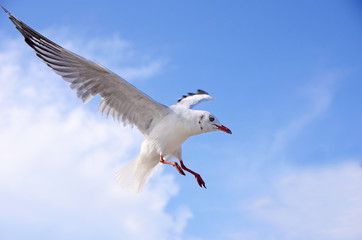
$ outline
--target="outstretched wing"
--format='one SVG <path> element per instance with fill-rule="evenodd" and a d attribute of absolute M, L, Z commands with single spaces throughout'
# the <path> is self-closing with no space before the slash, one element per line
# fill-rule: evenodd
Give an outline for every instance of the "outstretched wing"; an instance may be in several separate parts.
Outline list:
<path fill-rule="evenodd" d="M 143 134 L 148 134 L 156 122 L 169 112 L 169 108 L 156 102 L 120 77 L 110 71 L 104 67 L 75 54 L 65 49 L 46 38 L 25 24 L 17 19 L 4 8 L 2 7 L 9 16 L 9 18 L 24 37 L 26 43 L 35 50 L 36 55 L 40 58 L 51 68 L 66 81 L 70 83 L 71 89 L 76 91 L 79 98 L 85 103 L 98 94 L 102 97 L 98 110 L 106 115 L 110 115 L 117 120 L 127 124 L 135 125 Z"/>
<path fill-rule="evenodd" d="M 181 106 L 187 108 L 193 108 L 193 107 L 201 102 L 206 101 L 210 101 L 214 100 L 214 98 L 204 91 L 199 89 L 198 91 L 197 89 L 197 93 L 188 93 L 188 95 L 181 96 L 183 97 L 179 99 L 178 98 L 178 103 L 175 105 L 177 106 Z"/>

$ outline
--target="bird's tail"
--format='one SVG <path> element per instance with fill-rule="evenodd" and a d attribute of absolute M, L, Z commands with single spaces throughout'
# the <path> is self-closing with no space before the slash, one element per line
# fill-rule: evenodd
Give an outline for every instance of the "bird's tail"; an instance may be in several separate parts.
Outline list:
<path fill-rule="evenodd" d="M 137 157 L 116 173 L 116 179 L 118 183 L 123 189 L 136 193 L 140 193 L 145 185 L 153 174 L 159 162 L 158 159 L 150 159 L 140 155 Z"/>

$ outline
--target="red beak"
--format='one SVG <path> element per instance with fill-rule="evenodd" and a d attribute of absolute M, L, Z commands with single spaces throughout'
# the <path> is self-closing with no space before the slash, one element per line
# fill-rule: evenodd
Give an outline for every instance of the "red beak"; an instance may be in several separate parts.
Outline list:
<path fill-rule="evenodd" d="M 231 130 L 226 127 L 222 125 L 221 126 L 219 125 L 214 124 L 216 125 L 214 126 L 217 126 L 218 129 L 227 133 L 232 134 Z"/>

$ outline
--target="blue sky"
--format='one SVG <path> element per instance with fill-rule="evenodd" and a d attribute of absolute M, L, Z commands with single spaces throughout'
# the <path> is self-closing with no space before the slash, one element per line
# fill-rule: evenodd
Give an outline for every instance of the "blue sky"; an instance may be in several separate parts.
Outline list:
<path fill-rule="evenodd" d="M 55 42 L 112 70 L 161 103 L 172 106 L 184 93 L 204 89 L 217 99 L 196 107 L 213 112 L 223 124 L 233 130 L 233 136 L 217 132 L 189 138 L 183 145 L 183 157 L 186 165 L 202 175 L 208 189 L 200 189 L 192 175 L 181 176 L 172 167 L 164 166 L 157 172 L 141 195 L 136 196 L 120 191 L 114 179 L 114 172 L 137 155 L 143 137 L 135 128 L 130 129 L 96 113 L 99 97 L 84 106 L 63 80 L 46 67 L 31 51 L 3 12 L 0 19 L 0 133 L 0 239 L 187 239 L 246 239 L 250 240 L 273 239 L 362 239 L 362 185 L 361 172 L 362 150 L 362 94 L 362 4 L 358 1 L 172 1 L 1 1 L 12 14 Z"/>

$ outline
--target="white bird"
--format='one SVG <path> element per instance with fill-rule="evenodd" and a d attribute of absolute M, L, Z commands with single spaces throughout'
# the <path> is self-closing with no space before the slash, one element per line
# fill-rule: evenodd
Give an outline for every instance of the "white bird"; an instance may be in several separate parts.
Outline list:
<path fill-rule="evenodd" d="M 230 134 L 230 130 L 221 124 L 214 115 L 206 111 L 192 110 L 193 106 L 203 101 L 214 100 L 209 94 L 202 90 L 181 97 L 176 104 L 168 107 L 155 101 L 137 89 L 125 80 L 104 67 L 88 60 L 65 49 L 46 38 L 16 18 L 2 7 L 16 27 L 23 36 L 26 43 L 35 50 L 35 54 L 66 81 L 70 83 L 70 88 L 76 91 L 78 97 L 86 104 L 94 96 L 98 94 L 102 97 L 98 110 L 102 113 L 126 124 L 135 125 L 144 136 L 140 154 L 116 174 L 117 182 L 124 188 L 136 192 L 140 192 L 153 173 L 159 163 L 169 164 L 175 167 L 181 175 L 185 175 L 184 170 L 194 175 L 200 187 L 206 187 L 204 182 L 200 175 L 187 168 L 183 163 L 181 146 L 184 141 L 193 135 L 220 130 Z M 181 168 L 177 162 L 168 161 L 172 157 L 178 158 Z"/>

